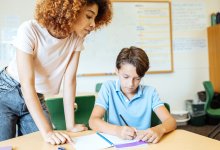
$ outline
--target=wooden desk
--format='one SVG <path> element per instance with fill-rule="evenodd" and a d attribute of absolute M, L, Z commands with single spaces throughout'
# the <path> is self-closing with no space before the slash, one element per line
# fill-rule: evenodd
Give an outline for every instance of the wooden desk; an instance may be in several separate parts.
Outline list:
<path fill-rule="evenodd" d="M 220 148 L 220 141 L 215 140 L 196 134 L 187 131 L 181 130 L 176 130 L 164 136 L 159 143 L 155 144 L 150 144 L 145 147 L 135 148 L 133 149 L 138 150 L 146 149 L 149 150 L 219 150 Z M 53 146 L 44 142 L 39 132 L 36 132 L 31 134 L 5 141 L 1 142 L 0 143 L 0 147 L 3 146 L 13 146 L 13 150 L 57 150 L 58 146 Z M 73 137 L 93 133 L 93 131 L 84 131 L 86 132 L 76 133 L 71 133 L 67 132 Z M 73 150 L 73 149 L 70 144 L 66 144 L 61 146 L 64 147 L 68 150 Z M 108 150 L 112 150 L 115 148 L 112 148 Z"/>

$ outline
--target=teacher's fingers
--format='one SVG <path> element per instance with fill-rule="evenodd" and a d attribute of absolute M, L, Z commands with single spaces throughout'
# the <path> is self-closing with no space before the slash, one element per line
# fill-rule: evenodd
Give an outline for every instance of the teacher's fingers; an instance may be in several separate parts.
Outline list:
<path fill-rule="evenodd" d="M 70 136 L 66 134 L 61 132 L 62 136 L 66 138 L 68 141 L 68 142 L 73 143 L 75 142 L 70 138 Z"/>
<path fill-rule="evenodd" d="M 65 136 L 62 135 L 64 134 L 57 132 L 55 134 L 59 140 L 60 140 L 62 144 L 66 143 L 67 139 Z"/>

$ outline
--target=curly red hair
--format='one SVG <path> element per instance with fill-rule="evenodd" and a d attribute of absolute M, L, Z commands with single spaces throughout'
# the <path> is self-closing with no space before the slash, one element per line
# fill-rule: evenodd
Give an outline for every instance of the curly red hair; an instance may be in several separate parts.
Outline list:
<path fill-rule="evenodd" d="M 77 17 L 82 7 L 94 4 L 97 4 L 99 9 L 98 12 L 97 16 L 95 20 L 96 25 L 95 29 L 97 29 L 103 26 L 103 25 L 107 25 L 111 21 L 112 17 L 112 5 L 110 1 L 111 0 L 38 0 L 35 11 L 35 18 L 40 24 L 48 29 L 51 29 L 61 36 L 65 36 L 70 34 L 72 29 L 72 26 L 76 20 Z"/>

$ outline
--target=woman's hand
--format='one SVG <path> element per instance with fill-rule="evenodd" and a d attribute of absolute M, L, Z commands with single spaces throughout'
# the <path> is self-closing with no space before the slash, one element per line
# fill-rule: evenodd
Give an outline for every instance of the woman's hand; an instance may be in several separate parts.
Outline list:
<path fill-rule="evenodd" d="M 117 131 L 118 135 L 117 136 L 123 139 L 130 140 L 134 139 L 136 136 L 136 129 L 132 127 L 124 126 L 119 126 L 118 129 L 118 133 Z"/>
<path fill-rule="evenodd" d="M 53 145 L 58 145 L 66 143 L 67 141 L 71 143 L 73 143 L 72 139 L 66 134 L 61 132 L 53 131 L 52 131 L 48 133 L 44 138 L 45 141 Z"/>
<path fill-rule="evenodd" d="M 74 132 L 79 132 L 88 130 L 88 128 L 83 124 L 75 124 L 73 128 L 71 129 L 69 129 L 69 131 Z"/>
<path fill-rule="evenodd" d="M 151 143 L 155 143 L 154 144 L 158 142 L 164 134 L 165 132 L 162 126 L 160 125 L 153 127 L 146 130 L 141 130 L 137 131 L 137 135 L 136 140 L 139 140 Z"/>

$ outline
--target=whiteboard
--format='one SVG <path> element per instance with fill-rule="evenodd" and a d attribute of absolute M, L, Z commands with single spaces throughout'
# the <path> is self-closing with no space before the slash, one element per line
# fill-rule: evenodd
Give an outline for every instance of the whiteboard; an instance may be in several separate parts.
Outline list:
<path fill-rule="evenodd" d="M 84 46 L 85 50 L 81 54 L 81 56 L 78 71 L 78 76 L 87 76 L 110 75 L 115 72 L 115 64 L 116 58 L 120 50 L 125 47 L 135 46 L 144 49 L 149 57 L 150 62 L 150 66 L 149 73 L 164 73 L 173 71 L 172 31 L 170 2 L 149 2 L 113 2 L 113 19 L 111 23 L 107 26 L 97 31 L 90 34 L 85 40 Z"/>

